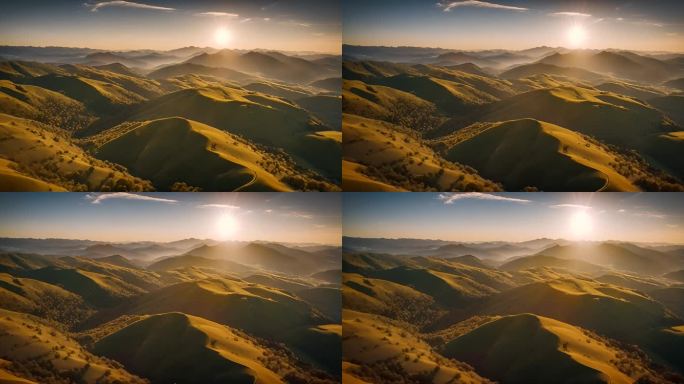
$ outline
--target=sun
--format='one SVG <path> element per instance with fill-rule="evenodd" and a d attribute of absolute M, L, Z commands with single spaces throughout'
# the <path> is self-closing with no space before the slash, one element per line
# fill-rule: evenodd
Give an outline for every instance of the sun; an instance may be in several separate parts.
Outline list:
<path fill-rule="evenodd" d="M 577 240 L 585 240 L 589 238 L 593 231 L 593 220 L 590 214 L 585 210 L 580 210 L 575 212 L 571 215 L 569 223 L 569 227 L 572 237 Z"/>
<path fill-rule="evenodd" d="M 216 231 L 220 240 L 229 240 L 233 239 L 239 230 L 239 223 L 235 216 L 231 214 L 222 214 L 218 219 L 216 223 Z"/>
<path fill-rule="evenodd" d="M 221 27 L 217 28 L 214 34 L 214 38 L 216 43 L 219 47 L 225 47 L 230 42 L 231 38 L 231 34 L 229 30 L 225 27 Z"/>
<path fill-rule="evenodd" d="M 583 26 L 579 25 L 573 25 L 567 32 L 567 36 L 568 42 L 570 46 L 575 48 L 582 47 L 587 39 L 588 35 L 586 30 Z"/>

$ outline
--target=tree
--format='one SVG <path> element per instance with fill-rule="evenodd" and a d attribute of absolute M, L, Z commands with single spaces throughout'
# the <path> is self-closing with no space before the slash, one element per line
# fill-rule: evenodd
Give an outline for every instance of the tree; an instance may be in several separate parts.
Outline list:
<path fill-rule="evenodd" d="M 438 114 L 434 105 L 426 103 L 419 103 L 403 98 L 398 98 L 388 109 L 386 120 L 403 128 L 422 133 L 428 132 L 438 128 L 442 121 Z"/>

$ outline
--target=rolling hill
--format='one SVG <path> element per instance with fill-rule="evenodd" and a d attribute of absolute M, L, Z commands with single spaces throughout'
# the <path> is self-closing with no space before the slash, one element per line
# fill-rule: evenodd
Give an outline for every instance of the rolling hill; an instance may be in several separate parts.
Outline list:
<path fill-rule="evenodd" d="M 579 52 L 560 53 L 556 53 L 543 58 L 539 63 L 550 64 L 565 67 L 578 67 L 607 74 L 618 77 L 646 83 L 653 82 L 658 83 L 663 81 L 672 79 L 677 72 L 677 68 L 667 63 L 656 59 L 638 55 L 630 52 L 616 52 L 602 51 L 598 53 L 577 51 Z"/>
<path fill-rule="evenodd" d="M 563 67 L 555 65 L 543 63 L 535 63 L 533 64 L 525 64 L 506 71 L 498 75 L 502 78 L 507 79 L 518 79 L 541 74 L 561 76 L 572 78 L 582 81 L 593 82 L 601 80 L 604 76 L 584 69 L 568 67 Z"/>
<path fill-rule="evenodd" d="M 583 260 L 589 262 L 600 265 L 609 266 L 613 269 L 630 271 L 637 274 L 647 274 L 658 275 L 675 270 L 680 266 L 682 261 L 675 256 L 644 248 L 629 245 L 604 243 L 594 244 L 581 244 L 559 245 L 548 248 L 540 252 L 539 254 L 565 259 Z"/>
<path fill-rule="evenodd" d="M 629 163 L 629 160 L 602 144 L 578 133 L 559 126 L 532 119 L 522 119 L 496 123 L 476 123 L 440 140 L 440 145 L 447 148 L 444 157 L 448 160 L 468 165 L 478 170 L 486 178 L 502 182 L 506 190 L 521 190 L 526 187 L 533 186 L 540 190 L 577 191 L 587 190 L 626 191 L 640 190 L 633 180 L 639 177 L 652 176 L 645 166 L 640 167 L 627 177 L 619 172 L 616 164 Z"/>
<path fill-rule="evenodd" d="M 0 133 L 3 138 L 0 142 L 0 155 L 3 159 L 0 175 L 3 180 L 3 190 L 31 190 L 35 188 L 41 190 L 151 190 L 152 186 L 146 181 L 132 176 L 122 167 L 96 159 L 77 145 L 63 132 L 32 120 L 20 118 L 0 113 Z"/>
<path fill-rule="evenodd" d="M 267 359 L 274 357 L 271 352 L 241 332 L 201 318 L 180 313 L 164 313 L 144 318 L 98 340 L 93 347 L 95 352 L 121 362 L 131 370 L 156 382 L 166 382 L 180 380 L 187 382 L 222 383 L 283 383 L 282 376 L 266 367 Z M 287 366 L 281 368 L 284 372 L 292 368 Z"/>
<path fill-rule="evenodd" d="M 177 117 L 171 117 L 148 121 L 125 128 L 126 132 L 107 141 L 97 149 L 96 157 L 123 165 L 132 173 L 142 178 L 151 180 L 157 189 L 168 190 L 175 182 L 182 182 L 208 190 L 263 190 L 288 191 L 293 189 L 279 179 L 294 172 L 294 165 L 285 163 L 280 165 L 285 169 L 279 178 L 267 170 L 269 164 L 280 160 L 237 136 L 198 122 Z"/>
<path fill-rule="evenodd" d="M 481 177 L 472 169 L 445 160 L 409 132 L 404 132 L 399 128 L 383 121 L 370 119 L 352 115 L 345 115 L 343 120 L 344 148 L 343 189 L 348 190 L 366 191 L 379 190 L 411 190 L 415 191 L 435 189 L 440 190 L 500 190 L 499 186 Z"/>
<path fill-rule="evenodd" d="M 301 167 L 315 171 L 331 180 L 339 180 L 339 161 L 340 141 L 316 133 L 330 130 L 314 120 L 308 112 L 289 101 L 273 96 L 222 86 L 197 89 L 186 89 L 168 94 L 143 104 L 138 111 L 127 119 L 137 121 L 146 121 L 171 117 L 180 117 L 199 122 L 244 138 L 256 144 L 271 147 L 281 147 Z M 305 171 L 300 171 L 304 178 L 303 184 L 307 185 Z"/>
<path fill-rule="evenodd" d="M 631 383 L 649 371 L 641 361 L 634 362 L 630 370 L 626 370 L 623 366 L 629 359 L 625 357 L 625 353 L 605 340 L 582 329 L 550 318 L 528 314 L 520 314 L 500 318 L 485 324 L 447 343 L 443 350 L 445 356 L 464 361 L 474 366 L 477 371 L 487 377 L 506 383 L 524 382 L 533 383 L 557 382 L 564 383 Z"/>
<path fill-rule="evenodd" d="M 350 375 L 361 382 L 384 382 L 409 383 L 418 380 L 431 383 L 449 383 L 455 380 L 472 383 L 490 383 L 490 381 L 477 374 L 470 366 L 454 360 L 447 359 L 440 355 L 417 335 L 383 317 L 345 309 L 343 313 L 343 361 L 356 365 L 347 368 L 344 373 L 345 383 Z"/>
<path fill-rule="evenodd" d="M 189 59 L 186 63 L 198 64 L 210 67 L 221 68 L 227 68 L 291 83 L 305 83 L 326 78 L 335 75 L 335 70 L 316 62 L 293 56 L 289 56 L 278 52 L 270 51 L 257 51 L 241 52 L 229 50 L 222 50 L 215 53 L 203 53 Z"/>
<path fill-rule="evenodd" d="M 76 341 L 58 329 L 33 316 L 6 310 L 0 308 L 0 328 L 3 332 L 0 336 L 0 352 L 7 363 L 3 367 L 2 380 L 7 380 L 8 375 L 27 379 L 16 383 L 35 382 L 54 382 L 51 380 L 62 380 L 66 382 L 77 380 L 87 384 L 124 382 L 139 384 L 147 383 L 147 381 L 130 373 L 115 362 L 105 358 L 94 355 L 86 350 Z"/>

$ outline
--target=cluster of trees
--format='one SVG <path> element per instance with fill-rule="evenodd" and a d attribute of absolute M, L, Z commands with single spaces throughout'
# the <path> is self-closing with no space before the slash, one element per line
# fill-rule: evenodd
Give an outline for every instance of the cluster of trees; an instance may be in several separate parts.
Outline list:
<path fill-rule="evenodd" d="M 404 98 L 399 98 L 387 108 L 387 114 L 384 120 L 410 131 L 415 132 L 421 135 L 436 129 L 444 122 L 444 118 L 440 116 L 435 106 L 431 104 L 423 103 L 416 103 Z"/>
<path fill-rule="evenodd" d="M 68 132 L 74 132 L 87 128 L 95 119 L 93 116 L 89 115 L 84 106 L 79 103 L 67 103 L 53 97 L 48 97 L 43 101 L 39 113 L 34 119 L 45 124 L 62 129 Z"/>

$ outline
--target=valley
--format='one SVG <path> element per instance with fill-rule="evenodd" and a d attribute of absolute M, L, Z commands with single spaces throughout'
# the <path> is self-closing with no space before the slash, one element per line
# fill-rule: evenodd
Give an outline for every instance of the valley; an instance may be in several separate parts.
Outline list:
<path fill-rule="evenodd" d="M 676 82 L 684 73 L 679 61 L 681 54 L 671 55 L 664 59 L 642 52 L 613 50 L 577 49 L 544 46 L 525 50 L 498 49 L 469 51 L 433 48 L 343 45 L 343 133 L 343 183 L 345 190 L 368 191 L 682 191 L 683 163 L 678 153 L 682 151 L 680 136 L 683 128 L 680 114 L 682 93 Z M 364 122 L 360 130 L 358 122 L 361 118 Z"/>
<path fill-rule="evenodd" d="M 679 239 L 682 201 L 675 193 L 656 203 L 658 197 L 632 193 L 604 194 L 490 194 L 477 193 L 359 194 L 349 198 L 344 230 L 342 271 L 343 323 L 343 382 L 366 383 L 677 383 L 684 381 L 683 287 L 681 273 L 684 263 Z M 634 232 L 632 240 L 597 239 L 628 216 L 626 202 L 656 210 L 667 205 L 671 211 L 660 219 L 642 217 L 630 225 L 621 226 L 620 233 L 627 234 L 639 227 L 654 237 L 651 243 Z M 674 237 L 670 243 L 657 235 L 670 232 Z M 509 237 L 522 235 L 531 240 L 514 240 Z M 581 227 L 574 224 L 578 216 L 584 217 Z"/>
<path fill-rule="evenodd" d="M 335 84 L 340 82 L 340 56 L 329 54 L 314 55 L 266 50 L 243 50 L 190 47 L 166 51 L 152 51 L 142 56 L 136 51 L 113 52 L 54 47 L 20 47 L 2 46 L 0 68 L 1 190 L 8 191 L 333 191 L 340 189 L 341 176 L 341 90 Z"/>
<path fill-rule="evenodd" d="M 0 207 L 20 227 L 31 221 L 26 237 L 8 236 L 4 220 L 0 232 L 0 382 L 53 384 L 146 383 L 306 383 L 329 384 L 341 382 L 341 247 L 324 236 L 339 238 L 339 199 L 337 194 L 321 194 L 305 200 L 301 194 L 260 193 L 210 194 L 179 193 L 157 194 L 42 194 L 10 193 L 0 196 Z M 171 225 L 158 231 L 150 224 L 166 217 L 177 217 L 187 238 L 166 238 Z M 42 233 L 43 223 L 53 220 L 56 214 L 72 236 L 57 238 Z M 253 226 L 269 226 L 269 221 L 282 228 L 270 230 L 268 240 L 253 240 Z M 44 207 L 38 222 L 26 215 L 27 203 Z M 308 218 L 294 218 L 288 209 L 305 204 Z M 99 228 L 107 228 L 105 233 L 122 235 L 123 241 L 98 237 Z M 90 218 L 90 229 L 82 229 L 73 215 Z M 118 212 L 128 212 L 126 222 L 117 221 Z M 312 222 L 331 229 L 309 229 Z M 280 194 L 279 205 L 265 209 Z M 67 206 L 66 217 L 54 213 Z M 208 237 L 195 236 L 200 226 Z M 236 198 L 231 205 L 218 199 Z"/>

